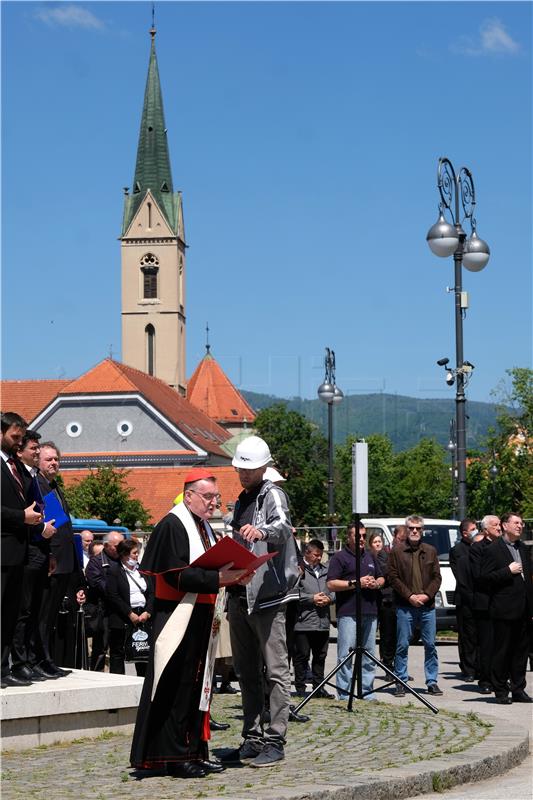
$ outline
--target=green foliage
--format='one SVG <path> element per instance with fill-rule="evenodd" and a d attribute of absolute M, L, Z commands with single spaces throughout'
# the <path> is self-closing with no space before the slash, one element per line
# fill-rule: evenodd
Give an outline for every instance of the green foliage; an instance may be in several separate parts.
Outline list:
<path fill-rule="evenodd" d="M 435 517 L 447 517 L 451 515 L 451 476 L 450 467 L 445 449 L 431 439 L 422 439 L 419 443 L 409 450 L 397 454 L 395 461 L 394 489 L 396 496 L 397 509 L 399 514 L 419 513 Z"/>
<path fill-rule="evenodd" d="M 452 392 L 448 399 L 423 399 L 383 393 L 346 395 L 342 403 L 334 408 L 334 441 L 336 445 L 343 444 L 349 436 L 357 432 L 358 436 L 366 438 L 379 433 L 391 439 L 395 452 L 411 448 L 423 437 L 431 437 L 444 447 L 449 443 L 449 420 L 455 416 L 455 403 Z M 243 391 L 244 395 L 254 409 L 262 409 L 281 402 L 286 404 L 287 410 L 300 412 L 327 437 L 327 405 L 318 399 L 304 399 L 297 397 L 285 400 L 273 396 Z M 478 448 L 489 428 L 496 424 L 497 408 L 494 403 L 468 401 L 467 447 Z"/>
<path fill-rule="evenodd" d="M 296 411 L 290 411 L 281 403 L 262 410 L 258 415 L 254 426 L 257 432 L 268 443 L 276 467 L 287 480 L 283 485 L 289 498 L 293 525 L 300 526 L 306 524 L 315 525 L 323 523 L 327 510 L 327 442 L 312 423 Z"/>
<path fill-rule="evenodd" d="M 108 524 L 112 524 L 115 519 L 120 518 L 121 524 L 133 530 L 136 522 L 140 521 L 142 528 L 149 523 L 149 514 L 144 507 L 141 502 L 131 497 L 132 491 L 126 484 L 127 471 L 116 469 L 110 466 L 97 466 L 83 479 L 65 489 L 71 511 L 75 516 L 83 518 L 96 518 L 104 520 Z"/>
<path fill-rule="evenodd" d="M 499 396 L 497 428 L 490 431 L 484 442 L 484 450 L 469 454 L 470 461 L 467 473 L 469 494 L 469 514 L 478 518 L 488 513 L 501 514 L 512 510 L 526 517 L 533 517 L 533 370 L 526 368 L 514 368 L 507 371 L 511 383 L 501 383 L 495 392 Z M 495 467 L 497 471 L 493 476 L 490 469 Z"/>
<path fill-rule="evenodd" d="M 498 400 L 498 423 L 502 433 L 509 435 L 516 434 L 517 431 L 522 431 L 531 437 L 533 433 L 533 369 L 516 367 L 506 371 L 511 381 L 510 385 L 504 382 L 500 383 L 494 393 Z"/>
<path fill-rule="evenodd" d="M 447 517 L 451 514 L 451 477 L 445 449 L 433 440 L 424 438 L 409 450 L 394 454 L 391 439 L 379 433 L 367 437 L 369 460 L 369 516 L 384 515 L 402 516 L 418 512 L 428 516 Z M 340 478 L 336 495 L 338 511 L 344 520 L 351 518 L 351 446 L 356 437 L 350 437 L 344 445 L 337 448 L 336 463 Z"/>
<path fill-rule="evenodd" d="M 478 450 L 468 452 L 468 515 L 479 518 L 488 513 L 501 513 L 511 510 L 533 518 L 533 370 L 519 367 L 508 370 L 508 381 L 497 388 L 497 415 L 492 415 L 496 425 L 482 440 L 480 429 L 476 430 L 476 438 L 483 446 Z M 449 453 L 433 438 L 420 438 L 407 449 L 395 453 L 395 442 L 385 433 L 371 433 L 365 437 L 369 445 L 369 515 L 403 515 L 417 512 L 427 516 L 452 517 L 452 488 Z M 330 522 L 327 516 L 327 441 L 318 428 L 325 408 L 317 401 L 299 401 L 305 416 L 294 410 L 295 400 L 289 406 L 279 403 L 263 409 L 257 417 L 256 431 L 269 443 L 276 465 L 288 480 L 284 486 L 290 499 L 294 525 L 322 525 Z M 351 518 L 351 449 L 353 441 L 363 435 L 365 417 L 353 418 L 348 429 L 341 419 L 349 405 L 344 402 L 335 412 L 334 430 L 338 433 L 357 430 L 358 436 L 351 435 L 336 449 L 334 475 L 336 518 L 346 522 Z M 374 431 L 387 429 L 379 421 L 365 421 Z M 437 434 L 436 418 L 428 417 L 427 428 Z M 469 431 L 472 434 L 472 411 L 475 404 L 468 403 Z M 387 397 L 383 402 L 382 421 L 388 418 Z M 419 437 L 422 428 L 413 422 L 415 434 Z M 492 466 L 498 467 L 495 478 L 490 471 Z M 448 430 L 441 432 L 447 442 Z M 450 410 L 445 411 L 449 423 Z M 308 418 L 314 415 L 316 424 Z"/>
<path fill-rule="evenodd" d="M 380 515 L 395 514 L 393 477 L 395 457 L 393 452 L 392 443 L 388 437 L 380 434 L 375 434 L 367 437 L 369 456 L 369 512 L 373 515 Z M 339 479 L 336 483 L 336 506 L 342 519 L 347 522 L 351 517 L 352 496 L 352 445 L 358 437 L 350 436 L 344 445 L 337 447 L 335 463 Z"/>

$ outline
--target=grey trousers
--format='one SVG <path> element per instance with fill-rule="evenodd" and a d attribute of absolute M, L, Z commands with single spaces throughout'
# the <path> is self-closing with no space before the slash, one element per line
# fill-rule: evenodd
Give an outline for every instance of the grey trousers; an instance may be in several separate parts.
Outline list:
<path fill-rule="evenodd" d="M 241 687 L 244 721 L 242 734 L 244 739 L 252 739 L 280 747 L 284 746 L 288 722 L 290 698 L 290 675 L 286 639 L 286 606 L 280 606 L 250 614 L 238 597 L 229 596 L 228 613 L 234 667 Z M 270 722 L 263 727 L 264 702 L 263 663 L 265 664 L 270 706 Z"/>

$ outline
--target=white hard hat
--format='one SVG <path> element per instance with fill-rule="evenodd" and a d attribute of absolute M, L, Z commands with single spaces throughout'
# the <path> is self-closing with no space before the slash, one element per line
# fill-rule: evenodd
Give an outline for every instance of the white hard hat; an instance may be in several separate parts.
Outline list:
<path fill-rule="evenodd" d="M 232 466 L 243 469 L 256 469 L 267 464 L 271 460 L 271 456 L 269 448 L 265 441 L 259 437 L 255 436 L 250 436 L 238 444 L 232 462 Z"/>
<path fill-rule="evenodd" d="M 285 482 L 286 480 L 274 467 L 268 466 L 265 471 L 264 476 L 264 480 L 269 480 L 274 483 L 281 482 Z"/>

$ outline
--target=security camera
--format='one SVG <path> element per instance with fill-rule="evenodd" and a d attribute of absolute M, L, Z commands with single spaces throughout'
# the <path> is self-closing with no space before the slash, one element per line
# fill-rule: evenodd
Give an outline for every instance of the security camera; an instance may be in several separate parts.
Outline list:
<path fill-rule="evenodd" d="M 446 366 L 449 362 L 449 358 L 441 358 L 435 363 L 440 366 Z"/>
<path fill-rule="evenodd" d="M 446 382 L 449 386 L 453 385 L 455 381 L 455 377 L 451 369 L 446 372 Z"/>

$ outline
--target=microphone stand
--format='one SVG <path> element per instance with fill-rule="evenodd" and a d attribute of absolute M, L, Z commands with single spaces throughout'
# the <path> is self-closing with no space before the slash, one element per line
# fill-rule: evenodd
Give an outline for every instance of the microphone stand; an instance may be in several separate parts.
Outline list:
<path fill-rule="evenodd" d="M 334 684 L 330 683 L 330 678 L 334 675 L 355 655 L 355 664 L 352 673 L 352 677 L 347 708 L 348 713 L 353 711 L 353 699 L 362 700 L 370 691 L 364 692 L 362 682 L 362 664 L 363 656 L 367 657 L 377 666 L 381 667 L 391 680 L 371 691 L 379 692 L 394 684 L 399 684 L 434 713 L 437 714 L 439 710 L 435 706 L 399 677 L 371 653 L 362 647 L 362 602 L 360 581 L 361 577 L 361 552 L 359 540 L 360 514 L 354 512 L 353 517 L 356 533 L 355 551 L 356 583 L 355 590 L 356 612 L 355 618 L 356 624 L 356 648 L 351 648 L 347 656 L 331 670 L 321 683 L 293 709 L 297 713 L 308 703 L 311 698 L 323 688 L 326 684 L 336 688 Z"/>

